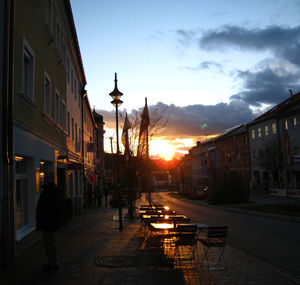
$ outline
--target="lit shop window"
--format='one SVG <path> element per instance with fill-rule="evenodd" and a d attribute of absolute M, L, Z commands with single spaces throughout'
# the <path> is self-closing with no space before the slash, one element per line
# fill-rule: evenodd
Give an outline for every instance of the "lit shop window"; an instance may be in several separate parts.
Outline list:
<path fill-rule="evenodd" d="M 15 156 L 16 176 L 15 174 L 16 196 L 16 222 L 17 230 L 18 230 L 24 227 L 28 224 L 28 180 L 26 170 L 26 159 L 21 156 Z"/>

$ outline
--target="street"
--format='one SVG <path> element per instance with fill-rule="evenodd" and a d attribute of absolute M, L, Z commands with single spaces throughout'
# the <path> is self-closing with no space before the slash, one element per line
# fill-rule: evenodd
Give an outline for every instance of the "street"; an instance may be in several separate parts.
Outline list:
<path fill-rule="evenodd" d="M 186 215 L 191 218 L 191 221 L 197 223 L 204 223 L 210 225 L 229 225 L 228 244 L 232 246 L 240 249 L 280 267 L 295 274 L 299 274 L 300 262 L 300 223 L 292 222 L 283 220 L 257 216 L 228 211 L 207 206 L 195 201 L 184 199 L 176 198 L 165 192 L 151 193 L 152 202 L 159 204 L 167 204 L 178 213 Z"/>

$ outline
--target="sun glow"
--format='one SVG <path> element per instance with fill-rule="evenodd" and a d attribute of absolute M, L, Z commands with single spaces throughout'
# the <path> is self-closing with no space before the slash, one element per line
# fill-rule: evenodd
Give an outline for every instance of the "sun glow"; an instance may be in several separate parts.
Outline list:
<path fill-rule="evenodd" d="M 174 146 L 167 141 L 162 139 L 157 139 L 152 141 L 151 140 L 150 147 L 151 155 L 156 155 L 162 158 L 167 161 L 172 159 L 174 157 L 176 150 Z"/>

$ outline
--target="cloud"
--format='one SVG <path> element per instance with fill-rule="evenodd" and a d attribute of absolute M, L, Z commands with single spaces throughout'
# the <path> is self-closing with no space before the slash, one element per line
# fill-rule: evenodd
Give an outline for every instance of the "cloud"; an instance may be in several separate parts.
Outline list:
<path fill-rule="evenodd" d="M 194 71 L 200 70 L 215 69 L 219 72 L 223 72 L 223 68 L 221 64 L 214 61 L 202 61 L 198 66 L 192 67 L 187 67 L 185 68 Z"/>
<path fill-rule="evenodd" d="M 207 31 L 201 34 L 189 31 L 181 31 L 180 35 L 190 42 L 197 42 L 199 48 L 208 52 L 215 51 L 225 51 L 232 48 L 237 49 L 244 53 L 250 51 L 258 53 L 267 52 L 268 58 L 258 63 L 249 70 L 240 71 L 238 65 L 236 68 L 235 76 L 242 81 L 242 90 L 230 96 L 230 100 L 240 100 L 253 106 L 259 107 L 265 104 L 277 104 L 287 98 L 289 88 L 297 92 L 300 88 L 299 76 L 300 70 L 300 58 L 299 54 L 300 46 L 300 26 L 292 27 L 288 27 L 272 26 L 260 29 L 256 28 L 246 28 L 238 26 L 227 25 L 214 30 Z M 222 65 L 216 62 L 207 61 L 200 64 L 196 67 L 190 67 L 189 69 L 195 71 L 214 67 L 222 69 Z M 194 40 L 190 39 L 194 36 Z"/>
<path fill-rule="evenodd" d="M 223 50 L 227 48 L 237 48 L 241 50 L 252 50 L 257 52 L 264 51 L 270 51 L 276 56 L 284 59 L 299 66 L 300 62 L 299 52 L 300 48 L 300 26 L 294 27 L 286 27 L 272 26 L 261 29 L 248 29 L 237 26 L 231 26 L 227 25 L 219 29 L 207 31 L 203 36 L 198 39 L 199 45 L 202 49 L 209 50 Z"/>
<path fill-rule="evenodd" d="M 209 135 L 221 133 L 226 129 L 230 128 L 236 125 L 246 123 L 252 120 L 255 116 L 249 106 L 249 105 L 239 100 L 234 100 L 229 103 L 221 103 L 214 105 L 191 105 L 183 107 L 173 105 L 167 105 L 159 101 L 156 105 L 150 105 L 149 109 L 150 115 L 153 110 L 155 110 L 169 120 L 164 131 L 164 136 L 171 137 L 184 137 Z M 101 110 L 96 110 L 104 116 L 105 127 L 115 128 L 115 116 L 114 112 L 109 112 Z"/>
<path fill-rule="evenodd" d="M 243 71 L 238 71 L 238 76 L 243 80 L 244 84 L 244 90 L 235 94 L 230 97 L 230 99 L 234 100 L 236 99 L 241 100 L 251 105 L 260 107 L 263 104 L 270 104 L 274 105 L 280 102 L 285 100 L 289 95 L 288 89 L 296 90 L 300 90 L 299 77 L 298 73 L 293 73 L 282 69 L 275 71 L 270 68 L 266 68 L 262 70 L 257 72 Z"/>

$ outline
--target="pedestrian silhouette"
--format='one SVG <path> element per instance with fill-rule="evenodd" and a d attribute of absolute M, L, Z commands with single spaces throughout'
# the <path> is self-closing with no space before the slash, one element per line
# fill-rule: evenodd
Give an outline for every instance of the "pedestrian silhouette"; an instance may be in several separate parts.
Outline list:
<path fill-rule="evenodd" d="M 99 186 L 97 185 L 94 189 L 94 206 L 95 208 L 97 203 L 97 207 L 101 207 L 102 205 L 102 194 Z"/>
<path fill-rule="evenodd" d="M 36 230 L 42 231 L 43 242 L 48 260 L 48 263 L 43 266 L 44 271 L 51 271 L 59 269 L 58 260 L 58 253 L 56 243 L 56 233 L 58 229 L 59 229 L 63 222 L 62 207 L 62 196 L 61 192 L 58 188 L 54 183 L 54 176 L 52 172 L 45 172 L 44 177 L 44 183 L 42 187 L 42 191 L 39 198 L 37 205 L 36 212 Z"/>

